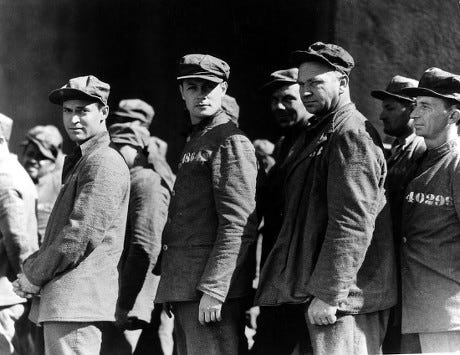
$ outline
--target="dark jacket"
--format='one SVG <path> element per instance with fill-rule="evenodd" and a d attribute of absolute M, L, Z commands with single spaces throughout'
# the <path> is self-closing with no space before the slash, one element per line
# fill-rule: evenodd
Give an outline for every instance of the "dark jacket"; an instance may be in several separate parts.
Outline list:
<path fill-rule="evenodd" d="M 253 274 L 248 266 L 252 259 L 250 251 L 256 237 L 255 197 L 257 170 L 255 152 L 251 143 L 237 127 L 231 122 L 226 114 L 222 113 L 194 127 L 194 131 L 184 149 L 180 163 L 170 205 L 168 220 L 163 235 L 163 245 L 160 283 L 157 293 L 156 302 L 198 300 L 204 292 L 222 301 L 226 299 L 245 295 L 250 290 Z"/>
<path fill-rule="evenodd" d="M 363 313 L 390 308 L 396 301 L 396 286 L 394 253 L 389 210 L 386 206 L 384 183 L 386 174 L 386 165 L 378 133 L 351 103 L 313 123 L 296 142 L 286 162 L 287 172 L 285 183 L 285 196 L 284 221 L 279 235 L 262 271 L 255 302 L 261 305 L 277 305 L 285 303 L 305 303 L 314 296 L 330 304 L 338 306 L 341 311 L 349 313 Z"/>
<path fill-rule="evenodd" d="M 409 184 L 406 190 L 403 208 L 403 235 L 401 268 L 402 284 L 402 333 L 440 332 L 460 330 L 460 171 L 460 140 L 456 138 L 436 148 L 428 150 L 426 155 L 421 162 L 413 180 Z"/>
<path fill-rule="evenodd" d="M 67 156 L 68 161 L 75 160 L 75 164 L 68 167 L 64 166 L 63 185 L 50 216 L 43 243 L 38 251 L 30 256 L 24 263 L 24 273 L 32 283 L 42 287 L 39 298 L 35 296 L 30 318 L 38 322 L 50 321 L 113 321 L 118 293 L 118 272 L 117 267 L 123 248 L 129 196 L 129 171 L 122 157 L 116 150 L 109 146 L 110 140 L 108 133 L 104 132 L 80 145 L 82 156 Z"/>
<path fill-rule="evenodd" d="M 388 169 L 388 173 L 385 186 L 388 191 L 388 194 L 392 217 L 394 238 L 397 250 L 399 250 L 401 238 L 402 208 L 405 190 L 416 169 L 418 160 L 426 150 L 426 147 L 423 138 L 413 134 L 408 137 L 399 145 L 392 143 L 395 147 L 394 151 L 387 161 Z"/>
<path fill-rule="evenodd" d="M 165 180 L 150 164 L 146 166 L 136 166 L 130 169 L 131 181 L 130 196 L 128 212 L 128 219 L 124 249 L 120 265 L 120 289 L 118 303 L 121 308 L 129 311 L 128 316 L 137 318 L 148 323 L 151 318 L 156 290 L 159 282 L 159 277 L 153 274 L 152 270 L 156 263 L 161 249 L 161 236 L 167 219 L 170 191 Z"/>

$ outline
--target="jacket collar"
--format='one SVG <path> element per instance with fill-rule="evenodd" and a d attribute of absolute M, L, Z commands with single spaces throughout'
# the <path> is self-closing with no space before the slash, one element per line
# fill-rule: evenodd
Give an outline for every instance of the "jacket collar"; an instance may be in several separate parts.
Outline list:
<path fill-rule="evenodd" d="M 204 133 L 221 124 L 227 123 L 230 119 L 229 117 L 224 111 L 220 110 L 213 116 L 203 119 L 201 122 L 197 124 L 192 127 L 192 135 L 199 132 L 200 133 Z"/>
<path fill-rule="evenodd" d="M 104 130 L 104 132 L 99 133 L 94 136 L 80 145 L 78 146 L 81 150 L 82 156 L 88 155 L 89 154 L 93 151 L 99 146 L 103 144 L 109 144 L 110 142 L 110 137 L 108 132 Z"/>

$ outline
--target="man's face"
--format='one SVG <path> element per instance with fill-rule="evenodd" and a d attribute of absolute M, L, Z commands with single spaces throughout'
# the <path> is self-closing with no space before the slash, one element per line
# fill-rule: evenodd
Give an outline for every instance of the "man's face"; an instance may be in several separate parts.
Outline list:
<path fill-rule="evenodd" d="M 406 105 L 395 99 L 391 98 L 385 98 L 382 102 L 382 111 L 380 115 L 380 119 L 383 123 L 384 127 L 384 132 L 389 135 L 397 137 L 401 136 L 408 132 L 412 131 L 413 121 L 410 117 L 411 109 L 410 104 Z"/>
<path fill-rule="evenodd" d="M 182 97 L 190 114 L 192 121 L 194 124 L 198 123 L 205 118 L 213 116 L 221 109 L 222 99 L 226 92 L 227 86 L 227 82 L 217 83 L 201 79 L 184 79 L 179 87 Z"/>
<path fill-rule="evenodd" d="M 273 92 L 271 96 L 271 109 L 277 122 L 281 128 L 285 128 L 293 126 L 300 121 L 308 119 L 311 115 L 306 110 L 300 98 L 299 88 L 299 84 L 289 84 L 281 87 Z"/>
<path fill-rule="evenodd" d="M 419 96 L 416 100 L 416 105 L 410 116 L 414 121 L 414 126 L 416 134 L 427 139 L 433 140 L 441 136 L 446 132 L 448 125 L 449 110 L 447 109 L 443 100 L 439 98 L 426 96 Z"/>
<path fill-rule="evenodd" d="M 63 103 L 63 121 L 65 129 L 70 139 L 78 144 L 83 143 L 99 133 L 106 131 L 105 119 L 107 118 L 108 112 L 108 106 L 101 106 L 97 103 L 93 103 L 85 100 L 68 100 Z"/>
<path fill-rule="evenodd" d="M 55 162 L 42 154 L 36 144 L 31 141 L 25 148 L 22 155 L 21 160 L 22 164 L 29 175 L 34 182 L 36 182 L 42 177 L 54 170 L 55 166 Z"/>
<path fill-rule="evenodd" d="M 323 114 L 328 112 L 333 109 L 339 100 L 339 96 L 348 83 L 348 81 L 343 79 L 345 76 L 325 65 L 321 63 L 313 62 L 303 62 L 299 68 L 298 80 L 300 87 L 300 96 L 307 111 L 313 114 Z"/>

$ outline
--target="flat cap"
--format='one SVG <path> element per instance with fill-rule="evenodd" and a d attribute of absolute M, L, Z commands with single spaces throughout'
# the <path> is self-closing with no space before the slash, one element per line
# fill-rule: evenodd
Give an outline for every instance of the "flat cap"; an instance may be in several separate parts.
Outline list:
<path fill-rule="evenodd" d="M 3 114 L 0 113 L 0 134 L 8 141 L 10 140 L 12 129 L 13 124 L 13 120 L 7 116 Z"/>
<path fill-rule="evenodd" d="M 115 144 L 129 145 L 137 147 L 144 148 L 149 144 L 150 138 L 150 133 L 147 128 L 144 127 L 132 122 L 125 123 L 118 123 L 111 125 L 108 129 L 112 142 L 117 143 Z"/>
<path fill-rule="evenodd" d="M 259 89 L 264 93 L 271 93 L 282 86 L 290 84 L 296 84 L 298 77 L 298 68 L 291 68 L 289 69 L 284 69 L 276 71 L 270 74 L 270 78 L 268 82 Z"/>
<path fill-rule="evenodd" d="M 321 42 L 317 42 L 309 46 L 307 50 L 298 50 L 291 53 L 291 60 L 293 64 L 299 66 L 304 62 L 310 61 L 323 63 L 332 67 L 336 70 L 345 74 L 349 75 L 355 64 L 353 58 L 346 50 L 339 46 L 334 44 L 328 44 Z"/>
<path fill-rule="evenodd" d="M 419 96 L 428 96 L 441 98 L 455 101 L 460 103 L 460 76 L 435 67 L 433 67 L 426 70 L 423 74 L 419 82 L 418 87 L 412 88 L 407 88 L 402 90 L 404 94 L 414 97 Z"/>
<path fill-rule="evenodd" d="M 62 105 L 64 101 L 76 99 L 95 101 L 102 103 L 103 105 L 107 105 L 107 101 L 110 93 L 110 85 L 101 81 L 93 75 L 84 76 L 70 79 L 69 82 L 60 88 L 52 91 L 49 95 L 49 99 L 52 103 Z"/>
<path fill-rule="evenodd" d="M 207 54 L 188 54 L 181 58 L 179 62 L 177 81 L 185 79 L 194 78 L 202 79 L 218 83 L 229 80 L 230 68 L 225 61 Z"/>
<path fill-rule="evenodd" d="M 398 75 L 395 75 L 390 81 L 385 90 L 375 90 L 371 91 L 371 96 L 377 99 L 382 100 L 387 98 L 391 98 L 408 102 L 414 102 L 414 99 L 402 91 L 404 89 L 417 87 L 419 82 L 416 80 Z"/>
<path fill-rule="evenodd" d="M 35 144 L 43 155 L 51 160 L 55 161 L 62 147 L 63 140 L 62 136 L 59 131 L 55 126 L 51 125 L 38 125 L 29 130 L 26 134 L 26 140 L 20 143 L 23 147 L 31 143 Z"/>
<path fill-rule="evenodd" d="M 140 99 L 124 99 L 119 102 L 118 107 L 115 111 L 110 114 L 109 120 L 109 124 L 115 123 L 134 122 L 139 122 L 140 124 L 148 129 L 153 119 L 154 115 L 154 111 L 153 107 L 144 101 Z"/>

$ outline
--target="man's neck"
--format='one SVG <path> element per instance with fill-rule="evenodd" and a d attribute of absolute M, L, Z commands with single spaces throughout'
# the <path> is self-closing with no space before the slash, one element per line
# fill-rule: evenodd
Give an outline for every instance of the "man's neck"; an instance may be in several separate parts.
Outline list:
<path fill-rule="evenodd" d="M 408 130 L 402 134 L 399 135 L 395 137 L 395 139 L 398 144 L 402 144 L 405 143 L 406 138 L 412 135 L 415 132 L 412 130 Z"/>
<path fill-rule="evenodd" d="M 450 126 L 446 131 L 442 132 L 436 137 L 432 138 L 428 138 L 424 137 L 425 143 L 428 150 L 431 150 L 436 148 L 452 140 L 454 140 L 458 138 L 457 130 L 457 126 L 455 124 L 454 126 Z"/>

